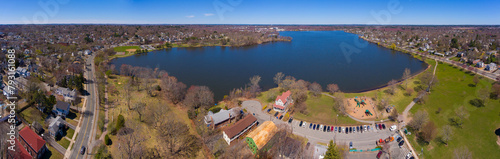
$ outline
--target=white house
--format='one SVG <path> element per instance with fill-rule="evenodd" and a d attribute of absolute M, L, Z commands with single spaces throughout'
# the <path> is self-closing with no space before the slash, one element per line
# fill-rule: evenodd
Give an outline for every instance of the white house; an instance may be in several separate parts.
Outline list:
<path fill-rule="evenodd" d="M 276 111 L 282 112 L 286 110 L 286 109 L 293 101 L 291 97 L 291 91 L 289 90 L 278 96 L 277 97 L 274 104 L 273 105 L 273 109 Z"/>
<path fill-rule="evenodd" d="M 257 119 L 252 115 L 250 114 L 245 117 L 237 122 L 235 124 L 225 128 L 223 131 L 223 137 L 226 142 L 227 142 L 229 146 L 231 142 L 236 139 L 240 136 L 244 134 L 247 130 L 251 129 L 257 122 Z"/>
<path fill-rule="evenodd" d="M 55 90 L 55 94 L 59 95 L 64 97 L 64 101 L 67 102 L 71 102 L 75 100 L 76 96 L 76 94 L 77 94 L 75 89 L 72 90 L 64 87 L 60 87 Z"/>
<path fill-rule="evenodd" d="M 51 136 L 55 138 L 58 135 L 62 135 L 62 129 L 64 125 L 62 124 L 64 123 L 61 117 L 60 116 L 56 116 L 58 117 L 52 119 L 48 127 L 49 133 Z"/>

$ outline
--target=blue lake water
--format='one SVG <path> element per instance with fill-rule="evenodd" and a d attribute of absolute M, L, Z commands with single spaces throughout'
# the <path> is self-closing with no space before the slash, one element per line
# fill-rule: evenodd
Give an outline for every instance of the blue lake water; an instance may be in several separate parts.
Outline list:
<path fill-rule="evenodd" d="M 118 67 L 124 64 L 154 68 L 157 66 L 187 85 L 206 85 L 214 92 L 216 100 L 220 100 L 234 88 L 244 87 L 249 82 L 249 78 L 257 74 L 262 77 L 260 85 L 265 90 L 276 86 L 273 81 L 274 75 L 278 72 L 311 82 L 317 82 L 325 88 L 327 84 L 336 83 L 343 92 L 357 92 L 376 88 L 386 84 L 393 79 L 401 79 L 405 68 L 409 68 L 412 73 L 418 73 L 426 68 L 427 64 L 407 54 L 384 48 L 360 39 L 357 35 L 340 31 L 307 31 L 300 32 L 286 31 L 279 34 L 283 36 L 289 36 L 294 39 L 290 42 L 277 42 L 241 47 L 211 47 L 189 48 L 176 48 L 153 51 L 149 53 L 116 59 L 111 62 Z"/>

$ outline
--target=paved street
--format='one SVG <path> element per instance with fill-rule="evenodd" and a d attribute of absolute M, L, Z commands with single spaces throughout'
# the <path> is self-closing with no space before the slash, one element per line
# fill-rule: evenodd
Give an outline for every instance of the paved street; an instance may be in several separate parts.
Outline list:
<path fill-rule="evenodd" d="M 84 109 L 82 122 L 80 126 L 80 131 L 78 132 L 78 136 L 76 140 L 74 148 L 72 150 L 70 158 L 75 159 L 85 158 L 88 151 L 82 156 L 79 152 L 81 147 L 84 146 L 88 149 L 89 142 L 91 141 L 92 137 L 91 133 L 93 128 L 94 118 L 94 111 L 96 104 L 96 88 L 94 74 L 94 65 L 93 63 L 94 55 L 93 55 L 87 59 L 86 64 L 88 69 L 85 69 L 85 75 L 87 80 L 86 89 L 89 94 L 87 98 L 86 105 Z"/>

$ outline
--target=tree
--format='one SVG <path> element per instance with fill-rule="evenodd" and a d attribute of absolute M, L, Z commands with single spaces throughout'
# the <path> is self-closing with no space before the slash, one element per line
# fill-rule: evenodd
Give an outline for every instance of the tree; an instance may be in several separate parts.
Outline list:
<path fill-rule="evenodd" d="M 128 109 L 131 110 L 132 110 L 130 102 L 132 97 L 131 92 L 132 94 L 132 88 L 131 84 L 132 79 L 130 79 L 129 82 L 125 83 L 123 89 L 124 89 L 123 94 L 125 101 L 126 99 Z"/>
<path fill-rule="evenodd" d="M 459 128 L 461 128 L 461 127 L 464 122 L 464 120 L 468 118 L 469 117 L 469 113 L 468 112 L 463 105 L 455 110 L 455 117 L 451 117 L 449 120 L 451 125 L 455 126 Z"/>
<path fill-rule="evenodd" d="M 123 127 L 125 126 L 125 121 L 124 117 L 120 114 L 119 113 L 117 120 L 115 128 L 116 128 L 116 131 L 118 131 Z"/>
<path fill-rule="evenodd" d="M 335 94 L 334 93 L 339 91 L 339 88 L 337 84 L 329 84 L 327 85 L 327 89 L 331 94 Z"/>
<path fill-rule="evenodd" d="M 396 121 L 399 115 L 395 107 L 391 112 L 391 113 L 389 117 L 389 119 L 393 120 L 391 121 Z"/>
<path fill-rule="evenodd" d="M 312 94 L 317 97 L 321 95 L 322 89 L 321 85 L 315 82 L 310 85 L 309 86 L 309 92 L 310 90 Z"/>
<path fill-rule="evenodd" d="M 327 151 L 326 152 L 324 158 L 327 159 L 341 159 L 342 157 L 341 153 L 340 152 L 337 147 L 337 145 L 332 141 L 334 140 L 330 140 Z"/>
<path fill-rule="evenodd" d="M 418 111 L 417 111 L 413 117 L 413 119 L 408 123 L 408 127 L 409 126 L 416 130 L 420 130 L 424 124 L 428 121 L 428 113 L 425 111 L 420 110 Z"/>
<path fill-rule="evenodd" d="M 463 146 L 454 150 L 454 158 L 457 159 L 470 159 L 474 158 L 472 156 L 472 152 L 470 152 L 466 146 Z"/>
<path fill-rule="evenodd" d="M 190 108 L 196 109 L 201 108 L 206 109 L 210 107 L 214 104 L 214 95 L 207 86 L 191 86 L 188 90 L 185 98 L 183 102 L 185 106 L 187 106 Z"/>
<path fill-rule="evenodd" d="M 451 140 L 454 133 L 452 127 L 448 125 L 446 125 L 442 127 L 441 134 L 441 140 L 444 144 L 448 145 L 448 142 Z"/>
<path fill-rule="evenodd" d="M 414 89 L 412 88 L 407 88 L 406 91 L 407 95 L 410 96 L 411 96 L 414 91 Z"/>
<path fill-rule="evenodd" d="M 405 68 L 405 70 L 403 74 L 403 78 L 405 81 L 405 89 L 408 89 L 408 79 L 410 78 L 411 74 L 411 70 L 409 68 Z"/>
<path fill-rule="evenodd" d="M 477 86 L 477 85 L 480 81 L 480 79 L 478 75 L 475 75 L 473 79 L 473 81 L 475 85 L 473 86 Z"/>
<path fill-rule="evenodd" d="M 419 75 L 419 79 L 421 83 L 425 88 L 424 89 L 427 87 L 430 87 L 431 83 L 432 79 L 433 81 L 433 76 L 431 72 L 427 72 L 423 73 L 420 77 Z"/>
<path fill-rule="evenodd" d="M 146 110 L 145 106 L 146 108 L 146 103 L 142 102 L 138 102 L 134 104 L 134 108 L 133 109 L 139 116 L 139 121 L 142 122 L 142 116 L 145 112 L 146 111 L 145 108 Z"/>
<path fill-rule="evenodd" d="M 486 103 L 490 95 L 490 90 L 486 87 L 482 87 L 484 88 L 479 89 L 478 94 L 478 98 L 484 103 Z"/>
<path fill-rule="evenodd" d="M 189 127 L 185 124 L 175 119 L 168 119 L 167 118 L 168 122 L 162 122 L 162 126 L 158 127 L 159 134 L 164 150 L 164 154 L 163 158 L 194 158 L 201 147 L 201 144 L 199 138 L 193 135 L 185 132 L 189 132 Z"/>
<path fill-rule="evenodd" d="M 250 78 L 250 90 L 251 98 L 255 98 L 261 90 L 260 85 L 259 87 L 259 83 L 261 79 L 261 77 L 257 75 L 256 75 Z"/>
<path fill-rule="evenodd" d="M 425 126 L 421 129 L 423 130 L 419 133 L 419 137 L 424 141 L 428 143 L 435 137 L 436 131 L 436 127 L 433 121 L 430 121 L 425 124 Z"/>
<path fill-rule="evenodd" d="M 120 149 L 122 156 L 121 155 L 122 159 L 124 157 L 130 159 L 140 158 L 144 153 L 143 147 L 144 147 L 143 143 L 148 139 L 144 137 L 146 136 L 138 131 L 140 130 L 140 129 L 138 125 L 132 121 L 128 121 L 127 124 L 128 129 L 125 130 L 120 132 L 119 135 L 118 139 L 120 144 Z"/>
<path fill-rule="evenodd" d="M 291 126 L 290 126 L 286 124 L 277 124 L 278 130 L 272 138 L 270 142 L 274 144 L 271 150 L 272 154 L 277 158 L 280 158 L 280 156 L 286 156 L 289 158 L 298 158 L 301 154 L 302 149 L 302 145 L 300 141 L 291 138 L 292 132 Z"/>
<path fill-rule="evenodd" d="M 396 80 L 392 80 L 388 82 L 389 89 L 388 90 L 391 95 L 394 95 L 396 89 L 397 83 L 397 81 Z"/>
<path fill-rule="evenodd" d="M 334 101 L 334 106 L 333 108 L 339 113 L 343 115 L 346 115 L 346 108 L 345 97 L 343 93 L 341 92 L 339 92 L 337 93 L 334 94 L 335 99 L 334 97 L 335 103 Z"/>
<path fill-rule="evenodd" d="M 283 74 L 285 73 L 279 72 L 274 76 L 274 78 L 273 79 L 275 83 L 275 84 L 279 86 L 281 83 L 285 75 Z"/>

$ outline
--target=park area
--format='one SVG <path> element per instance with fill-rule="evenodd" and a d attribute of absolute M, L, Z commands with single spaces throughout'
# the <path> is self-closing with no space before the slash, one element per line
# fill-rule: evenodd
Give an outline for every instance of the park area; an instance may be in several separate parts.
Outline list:
<path fill-rule="evenodd" d="M 376 119 L 376 116 L 374 115 L 375 109 L 375 104 L 372 100 L 371 98 L 363 97 L 359 97 L 358 99 L 357 95 L 355 98 L 350 98 L 345 101 L 347 104 L 346 108 L 346 112 L 350 115 L 358 119 L 368 120 L 371 119 Z"/>
<path fill-rule="evenodd" d="M 419 154 L 423 149 L 423 158 L 452 158 L 457 154 L 468 151 L 472 154 L 472 158 L 498 158 L 500 155 L 499 146 L 496 142 L 497 138 L 494 131 L 500 127 L 500 103 L 498 99 L 487 99 L 483 106 L 475 106 L 471 104 L 483 94 L 489 94 L 493 81 L 480 77 L 478 83 L 475 85 L 473 73 L 466 72 L 448 64 L 438 63 L 436 74 L 439 82 L 431 89 L 431 93 L 428 98 L 425 104 L 417 104 L 409 111 L 414 114 L 418 111 L 426 111 L 428 114 L 429 121 L 433 121 L 437 129 L 433 140 L 427 143 L 416 139 L 414 131 L 408 138 L 415 149 Z M 443 129 L 447 125 L 451 126 L 452 132 L 451 139 L 448 143 L 448 145 L 444 144 L 441 140 Z M 451 121 L 460 114 L 466 114 L 462 124 L 456 125 Z"/>

